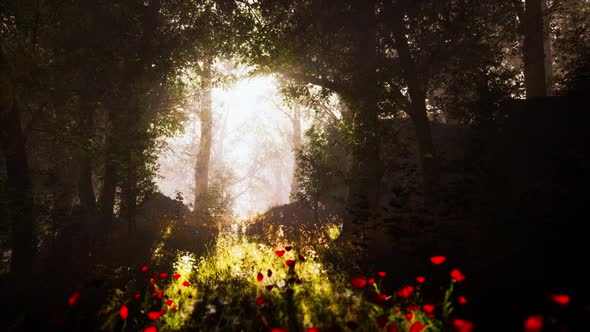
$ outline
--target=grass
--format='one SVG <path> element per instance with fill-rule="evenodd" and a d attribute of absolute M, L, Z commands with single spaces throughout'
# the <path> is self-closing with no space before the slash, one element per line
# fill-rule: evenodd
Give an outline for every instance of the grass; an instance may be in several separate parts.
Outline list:
<path fill-rule="evenodd" d="M 381 286 L 387 277 L 384 272 L 373 276 L 350 276 L 327 260 L 324 253 L 347 252 L 334 241 L 338 233 L 331 225 L 317 234 L 326 234 L 324 239 L 314 239 L 315 245 L 310 243 L 292 244 L 279 239 L 272 244 L 262 244 L 253 239 L 231 233 L 222 233 L 213 247 L 201 259 L 188 252 L 178 252 L 172 265 L 166 266 L 161 258 L 162 243 L 156 244 L 152 260 L 153 266 L 139 266 L 124 288 L 114 290 L 109 300 L 98 314 L 102 323 L 101 330 L 110 331 L 298 331 L 366 331 L 433 332 L 445 330 L 458 323 L 449 321 L 453 315 L 456 281 L 451 279 L 449 287 L 437 290 L 437 301 L 431 294 L 426 295 L 421 282 L 415 281 L 386 294 Z M 462 327 L 453 326 L 456 331 L 471 331 L 471 323 L 463 321 Z"/>

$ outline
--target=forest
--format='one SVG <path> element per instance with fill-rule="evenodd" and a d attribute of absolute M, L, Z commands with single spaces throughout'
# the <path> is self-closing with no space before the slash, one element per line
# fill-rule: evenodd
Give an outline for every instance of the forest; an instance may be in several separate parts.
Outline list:
<path fill-rule="evenodd" d="M 590 41 L 590 0 L 1 0 L 0 5 L 0 283 L 3 331 L 141 331 L 468 332 L 486 331 L 563 332 L 590 331 L 590 263 L 586 227 L 590 181 Z"/>

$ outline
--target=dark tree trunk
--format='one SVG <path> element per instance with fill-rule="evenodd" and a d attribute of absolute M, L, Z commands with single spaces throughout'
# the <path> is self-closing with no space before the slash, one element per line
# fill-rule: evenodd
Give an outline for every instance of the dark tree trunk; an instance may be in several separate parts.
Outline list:
<path fill-rule="evenodd" d="M 545 38 L 543 18 L 543 2 L 547 0 L 525 0 L 525 6 L 524 17 L 521 17 L 523 35 L 524 33 L 523 53 L 525 84 L 526 94 L 527 98 L 542 97 L 547 96 L 548 83 L 547 80 L 545 52 Z"/>
<path fill-rule="evenodd" d="M 208 208 L 209 208 L 208 194 L 209 174 L 209 168 L 212 140 L 212 118 L 211 99 L 212 75 L 211 71 L 212 59 L 207 59 L 204 64 L 203 69 L 203 96 L 201 102 L 200 116 L 201 124 L 201 133 L 197 158 L 195 168 L 195 201 L 194 206 L 196 218 L 209 216 Z"/>
<path fill-rule="evenodd" d="M 424 206 L 429 209 L 435 209 L 438 203 L 437 192 L 438 183 L 439 179 L 437 157 L 434 150 L 430 122 L 427 113 L 426 104 L 425 83 L 421 77 L 416 67 L 416 62 L 411 53 L 409 44 L 406 34 L 402 13 L 399 9 L 388 7 L 391 13 L 392 21 L 392 31 L 395 41 L 395 45 L 398 52 L 401 64 L 403 68 L 403 73 L 408 89 L 410 100 L 409 106 L 405 111 L 410 117 L 414 125 L 418 149 L 418 160 L 422 176 L 422 183 L 424 199 Z"/>
<path fill-rule="evenodd" d="M 136 220 L 137 208 L 136 204 L 137 198 L 137 167 L 136 158 L 134 158 L 135 151 L 131 148 L 128 152 L 127 169 L 127 178 L 125 184 L 124 192 L 125 206 L 126 215 L 125 215 L 128 225 L 128 229 L 129 233 L 135 232 L 136 228 Z"/>
<path fill-rule="evenodd" d="M 90 214 L 94 213 L 96 209 L 96 197 L 92 180 L 92 171 L 90 151 L 87 145 L 92 137 L 94 132 L 93 117 L 94 110 L 90 107 L 81 108 L 79 131 L 84 145 L 78 155 L 79 172 L 78 185 L 78 194 L 81 206 L 84 211 Z"/>
<path fill-rule="evenodd" d="M 115 145 L 115 143 L 118 127 L 116 123 L 120 120 L 115 117 L 115 110 L 109 110 L 108 128 L 106 140 L 106 151 L 103 178 L 103 182 L 101 192 L 99 199 L 100 219 L 104 230 L 108 230 L 112 224 L 113 216 L 113 211 L 115 202 L 116 188 L 118 181 L 116 162 L 118 158 L 118 150 Z"/>
<path fill-rule="evenodd" d="M 11 246 L 12 250 L 11 267 L 11 273 L 20 280 L 29 280 L 32 274 L 33 246 L 33 200 L 31 180 L 24 137 L 21 126 L 21 119 L 20 110 L 16 101 L 12 98 L 11 105 L 2 103 L 0 111 L 1 132 L 0 139 L 5 159 L 5 164 L 7 175 L 7 191 L 9 216 L 11 220 Z"/>
<path fill-rule="evenodd" d="M 377 38 L 375 8 L 375 1 L 358 0 L 354 2 L 355 10 L 359 13 L 357 33 L 355 34 L 356 62 L 356 68 L 353 90 L 348 98 L 347 103 L 353 115 L 353 120 L 355 135 L 359 142 L 352 147 L 352 163 L 347 203 L 352 219 L 350 224 L 344 226 L 343 232 L 348 236 L 352 236 L 358 239 L 363 237 L 361 224 L 366 222 L 377 209 L 379 200 L 379 193 L 382 171 L 380 166 L 378 128 L 377 103 Z"/>

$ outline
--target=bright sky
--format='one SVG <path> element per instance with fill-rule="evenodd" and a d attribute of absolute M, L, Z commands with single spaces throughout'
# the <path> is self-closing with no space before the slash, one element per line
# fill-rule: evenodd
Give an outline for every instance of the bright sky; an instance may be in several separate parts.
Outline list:
<path fill-rule="evenodd" d="M 223 174 L 234 173 L 236 179 L 244 179 L 232 187 L 234 194 L 243 193 L 236 198 L 234 209 L 238 217 L 244 217 L 255 212 L 262 212 L 272 205 L 288 203 L 293 168 L 293 154 L 291 147 L 292 124 L 290 119 L 273 105 L 272 98 L 280 104 L 280 99 L 274 78 L 266 76 L 240 80 L 230 87 L 212 89 L 214 121 L 214 133 L 212 153 L 212 163 L 211 168 L 220 169 L 220 159 L 227 169 Z M 194 172 L 194 160 L 198 147 L 190 142 L 198 143 L 200 132 L 198 119 L 195 115 L 184 133 L 168 141 L 172 149 L 160 157 L 160 175 L 163 177 L 156 182 L 163 193 L 174 198 L 177 190 L 182 192 L 186 203 L 193 202 Z"/>

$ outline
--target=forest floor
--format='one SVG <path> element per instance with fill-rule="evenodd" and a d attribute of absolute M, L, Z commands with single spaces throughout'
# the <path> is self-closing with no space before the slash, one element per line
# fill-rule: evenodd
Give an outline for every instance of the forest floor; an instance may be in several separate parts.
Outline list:
<path fill-rule="evenodd" d="M 588 307 L 576 299 L 569 304 L 569 296 L 545 284 L 534 269 L 513 270 L 522 264 L 505 256 L 507 249 L 489 245 L 494 234 L 483 229 L 484 225 L 454 218 L 435 220 L 427 215 L 392 213 L 367 229 L 367 248 L 363 251 L 338 238 L 338 211 L 327 211 L 322 225 L 313 224 L 310 210 L 296 204 L 277 207 L 249 221 L 251 227 L 246 231 L 235 222 L 227 222 L 219 234 L 211 228 L 190 226 L 185 220 L 187 209 L 162 196 L 142 208 L 136 232 L 129 235 L 125 225 L 117 224 L 110 237 L 104 240 L 98 252 L 90 252 L 75 239 L 59 243 L 52 257 L 39 257 L 34 280 L 29 283 L 31 294 L 24 297 L 20 289 L 3 287 L 5 299 L 16 299 L 2 313 L 9 323 L 8 331 L 310 331 L 536 331 L 535 326 L 544 323 L 544 331 L 583 331 L 588 325 Z"/>

